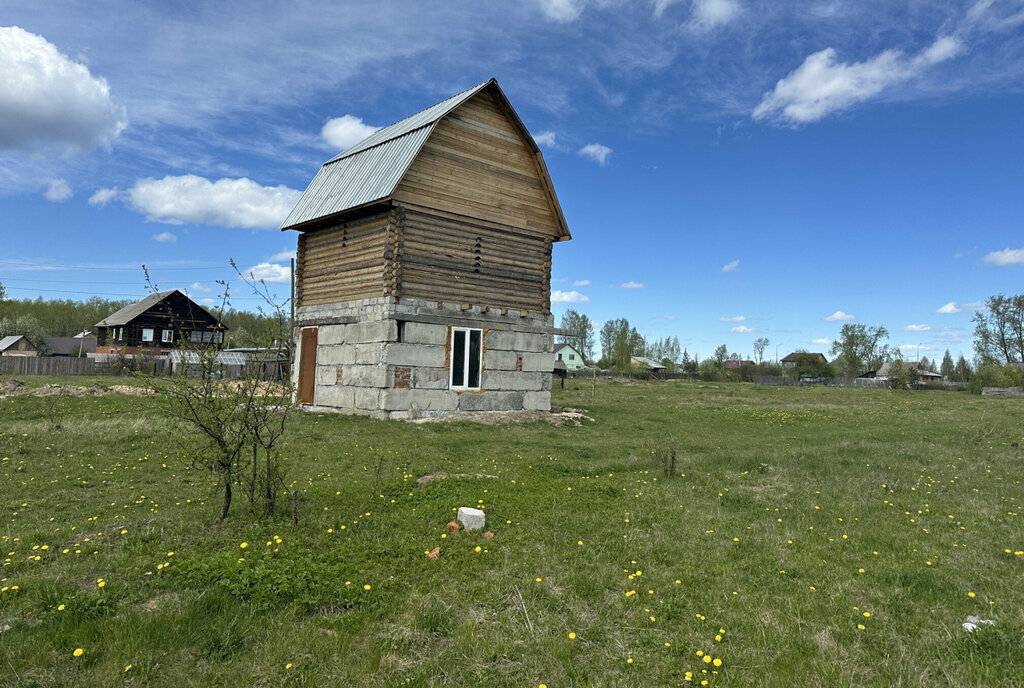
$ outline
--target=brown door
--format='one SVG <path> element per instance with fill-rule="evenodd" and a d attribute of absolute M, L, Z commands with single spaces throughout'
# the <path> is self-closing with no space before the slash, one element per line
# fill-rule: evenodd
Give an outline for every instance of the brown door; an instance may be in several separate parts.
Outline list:
<path fill-rule="evenodd" d="M 318 328 L 303 328 L 301 335 L 298 389 L 299 401 L 304 404 L 314 404 L 314 397 Z"/>

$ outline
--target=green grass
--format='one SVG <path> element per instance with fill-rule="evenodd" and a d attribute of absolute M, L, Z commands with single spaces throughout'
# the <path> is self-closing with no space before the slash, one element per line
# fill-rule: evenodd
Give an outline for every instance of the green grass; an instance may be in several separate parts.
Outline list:
<path fill-rule="evenodd" d="M 602 382 L 593 400 L 588 383 L 554 393 L 555 404 L 585 408 L 595 422 L 580 426 L 440 424 L 418 425 L 321 414 L 295 414 L 283 450 L 287 474 L 301 492 L 301 526 L 294 530 L 286 513 L 270 522 L 252 517 L 238 501 L 227 523 L 213 525 L 219 500 L 212 476 L 187 470 L 179 458 L 178 437 L 148 397 L 61 397 L 62 430 L 51 432 L 47 399 L 25 396 L 0 400 L 0 541 L 5 556 L 0 606 L 0 685 L 451 686 L 657 686 L 682 684 L 687 670 L 713 686 L 1024 685 L 1024 554 L 1022 460 L 1024 402 L 947 393 L 897 393 L 879 390 L 762 388 L 737 384 Z M 456 507 L 483 504 L 493 536 L 444 534 Z M 451 478 L 416 487 L 416 477 L 439 471 L 496 476 Z M 675 445 L 678 471 L 668 477 L 654 452 Z M 959 626 L 971 613 L 997 622 L 969 635 Z M 723 661 L 717 670 L 696 655 L 699 650 Z M 424 553 L 439 545 L 442 556 L 434 561 Z"/>

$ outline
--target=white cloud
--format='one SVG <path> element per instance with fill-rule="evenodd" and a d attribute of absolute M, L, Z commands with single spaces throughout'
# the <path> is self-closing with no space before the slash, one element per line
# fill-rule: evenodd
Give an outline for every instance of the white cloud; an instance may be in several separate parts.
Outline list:
<path fill-rule="evenodd" d="M 718 319 L 722 322 L 742 322 L 746 321 L 746 316 L 725 316 Z"/>
<path fill-rule="evenodd" d="M 876 96 L 888 87 L 914 78 L 930 67 L 958 56 L 965 51 L 965 46 L 956 38 L 948 36 L 939 38 L 916 56 L 908 58 L 899 50 L 886 50 L 863 62 L 853 63 L 836 62 L 836 49 L 827 48 L 808 56 L 800 67 L 778 81 L 773 90 L 766 93 L 751 115 L 756 120 L 773 120 L 795 125 L 816 121 L 833 112 L 845 109 Z"/>
<path fill-rule="evenodd" d="M 158 242 L 167 243 L 172 243 L 177 241 L 176 235 L 170 232 L 162 232 L 152 236 L 152 239 Z"/>
<path fill-rule="evenodd" d="M 643 283 L 631 281 L 620 284 L 620 288 L 625 289 L 640 289 L 644 288 Z"/>
<path fill-rule="evenodd" d="M 552 131 L 544 131 L 537 134 L 533 135 L 535 142 L 540 146 L 547 148 L 552 148 L 556 146 L 556 133 Z"/>
<path fill-rule="evenodd" d="M 214 289 L 210 287 L 207 287 L 198 282 L 194 282 L 189 288 L 190 291 L 204 293 L 210 293 L 214 292 Z"/>
<path fill-rule="evenodd" d="M 677 0 L 654 0 L 654 10 L 653 14 L 655 18 L 660 17 L 667 8 L 673 4 L 679 1 Z"/>
<path fill-rule="evenodd" d="M 287 261 L 297 257 L 297 253 L 296 249 L 285 249 L 273 255 L 269 258 L 269 262 L 274 262 Z"/>
<path fill-rule="evenodd" d="M 321 137 L 334 148 L 343 151 L 350 148 L 378 130 L 380 128 L 365 124 L 362 119 L 352 115 L 346 114 L 341 117 L 330 119 L 324 125 L 321 131 Z"/>
<path fill-rule="evenodd" d="M 148 220 L 170 224 L 179 224 L 190 222 L 241 228 L 277 228 L 302 193 L 284 186 L 265 187 L 247 178 L 231 179 L 223 178 L 214 182 L 195 175 L 178 176 L 167 176 L 160 180 L 150 178 L 138 180 L 128 194 L 131 206 L 147 215 Z"/>
<path fill-rule="evenodd" d="M 580 287 L 584 286 L 588 286 L 591 284 L 590 280 L 577 280 L 573 282 L 573 286 Z"/>
<path fill-rule="evenodd" d="M 830 345 L 832 342 L 832 340 L 825 338 L 816 338 L 811 340 L 811 344 L 822 345 Z"/>
<path fill-rule="evenodd" d="M 725 273 L 729 272 L 733 272 L 737 270 L 740 264 L 740 260 L 737 259 L 726 264 L 721 268 L 721 272 Z"/>
<path fill-rule="evenodd" d="M 756 329 L 744 325 L 740 325 L 735 327 L 731 328 L 731 333 L 752 333 L 756 332 Z"/>
<path fill-rule="evenodd" d="M 575 290 L 569 291 L 553 290 L 551 293 L 551 303 L 585 303 L 589 302 L 589 298 L 583 294 Z"/>
<path fill-rule="evenodd" d="M 971 302 L 959 304 L 955 302 L 951 301 L 942 306 L 935 311 L 938 314 L 956 314 L 968 311 L 974 311 L 985 310 L 986 306 L 984 302 Z"/>
<path fill-rule="evenodd" d="M 540 0 L 541 10 L 548 19 L 559 22 L 567 22 L 576 20 L 582 12 L 584 3 L 583 0 Z"/>
<path fill-rule="evenodd" d="M 73 191 L 67 181 L 62 178 L 56 178 L 48 180 L 48 187 L 44 195 L 47 200 L 54 202 L 62 202 L 68 199 L 73 195 Z"/>
<path fill-rule="evenodd" d="M 88 199 L 88 204 L 96 206 L 104 206 L 118 195 L 118 189 L 116 188 L 102 188 L 98 190 Z"/>
<path fill-rule="evenodd" d="M 742 7 L 737 0 L 695 0 L 690 20 L 690 24 L 693 28 L 701 30 L 710 30 L 729 23 L 735 19 L 742 11 Z"/>
<path fill-rule="evenodd" d="M 824 320 L 832 322 L 847 321 L 851 321 L 855 319 L 855 316 L 846 313 L 840 310 L 838 310 L 831 315 L 824 318 Z"/>
<path fill-rule="evenodd" d="M 1003 250 L 991 252 L 987 254 L 983 260 L 987 263 L 1000 266 L 1019 265 L 1024 264 L 1024 248 L 1018 249 L 1013 249 L 1007 248 Z"/>
<path fill-rule="evenodd" d="M 919 352 L 931 350 L 931 347 L 927 345 L 911 344 L 905 344 L 898 347 L 900 351 L 910 351 Z"/>
<path fill-rule="evenodd" d="M 592 143 L 586 145 L 579 149 L 578 154 L 583 157 L 588 158 L 598 163 L 599 165 L 604 166 L 614 151 L 610 148 L 598 143 Z"/>
<path fill-rule="evenodd" d="M 926 324 L 911 324 L 904 327 L 904 331 L 913 332 L 923 332 L 931 330 L 931 326 Z"/>
<path fill-rule="evenodd" d="M 92 75 L 87 67 L 70 59 L 44 38 L 15 26 L 0 27 L 0 149 L 34 150 L 49 145 L 56 145 L 66 153 L 85 152 L 110 144 L 127 126 L 126 110 L 112 100 L 106 79 Z"/>
<path fill-rule="evenodd" d="M 266 262 L 262 262 L 243 272 L 245 276 L 257 281 L 262 281 L 268 283 L 289 283 L 291 274 L 289 266 Z"/>

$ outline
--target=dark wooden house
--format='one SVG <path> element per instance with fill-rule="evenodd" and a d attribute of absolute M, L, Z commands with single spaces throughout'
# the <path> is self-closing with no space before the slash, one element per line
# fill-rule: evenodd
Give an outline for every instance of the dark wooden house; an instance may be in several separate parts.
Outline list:
<path fill-rule="evenodd" d="M 302 403 L 381 417 L 395 418 L 464 411 L 540 409 L 550 408 L 553 321 L 550 309 L 551 244 L 571 238 L 540 150 L 496 82 L 492 79 L 379 131 L 324 164 L 281 227 L 299 231 L 296 284 L 296 382 Z"/>
<path fill-rule="evenodd" d="M 151 294 L 139 302 L 127 306 L 108 316 L 97 324 L 96 354 L 112 353 L 135 354 L 144 351 L 160 354 L 179 348 L 213 346 L 222 347 L 226 327 L 206 310 L 179 290 L 169 290 Z"/>

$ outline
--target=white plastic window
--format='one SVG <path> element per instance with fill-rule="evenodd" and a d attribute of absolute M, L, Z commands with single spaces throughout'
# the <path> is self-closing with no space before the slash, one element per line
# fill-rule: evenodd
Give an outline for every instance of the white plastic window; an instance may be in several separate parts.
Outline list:
<path fill-rule="evenodd" d="M 482 363 L 482 329 L 461 328 L 452 327 L 450 366 L 450 389 L 480 390 L 480 383 Z"/>
<path fill-rule="evenodd" d="M 174 339 L 174 334 L 173 330 L 169 329 L 163 329 L 161 336 L 161 342 L 166 343 L 173 343 Z"/>
<path fill-rule="evenodd" d="M 154 328 L 142 328 L 142 342 L 154 342 Z"/>

